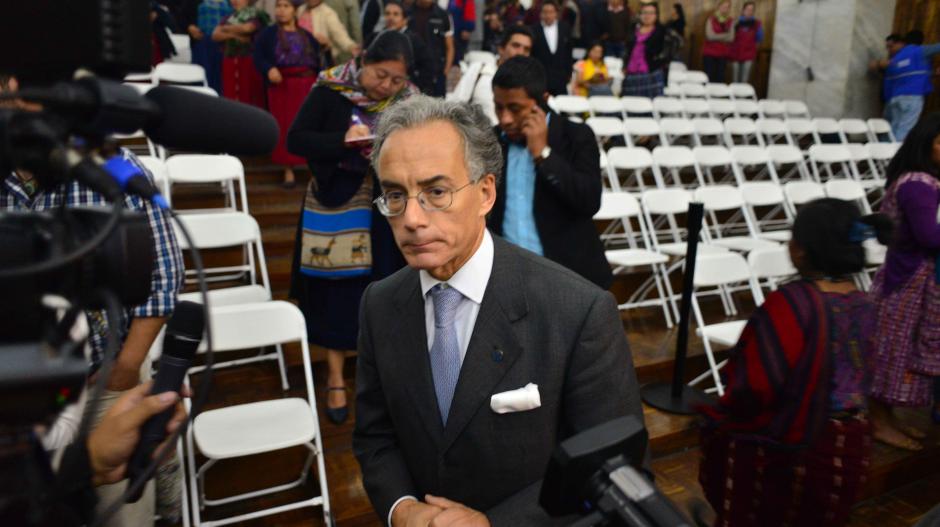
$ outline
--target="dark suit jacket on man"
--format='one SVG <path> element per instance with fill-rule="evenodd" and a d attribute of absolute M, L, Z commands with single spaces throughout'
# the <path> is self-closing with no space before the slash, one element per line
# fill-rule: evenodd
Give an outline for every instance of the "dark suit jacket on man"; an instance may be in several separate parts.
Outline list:
<path fill-rule="evenodd" d="M 599 165 L 599 150 L 593 133 L 588 126 L 572 122 L 559 114 L 551 113 L 548 129 L 548 144 L 551 148 L 551 155 L 536 166 L 533 213 L 545 257 L 576 272 L 604 289 L 608 288 L 612 281 L 612 273 L 592 218 L 600 206 L 602 183 Z M 500 136 L 504 160 L 503 173 L 498 183 L 496 202 L 488 220 L 490 231 L 501 235 L 506 203 L 508 141 L 497 127 L 496 133 Z"/>
<path fill-rule="evenodd" d="M 537 504 L 540 482 L 557 442 L 575 433 L 623 415 L 642 416 L 634 369 L 616 303 L 612 295 L 563 268 L 494 236 L 494 261 L 457 384 L 446 427 L 442 426 L 432 378 L 425 325 L 425 308 L 417 269 L 407 268 L 366 288 L 361 301 L 354 451 L 362 470 L 364 485 L 377 514 L 384 520 L 394 502 L 406 494 L 422 499 L 426 493 L 447 497 L 486 513 L 494 526 L 554 525 Z M 538 385 L 542 407 L 528 411 L 497 414 L 490 409 L 491 395 L 524 387 L 530 382 Z"/>
<path fill-rule="evenodd" d="M 547 88 L 551 95 L 567 94 L 567 87 L 571 80 L 573 63 L 571 39 L 571 29 L 564 21 L 558 20 L 558 41 L 555 54 L 551 52 L 541 24 L 537 24 L 531 27 L 534 37 L 534 41 L 531 56 L 540 61 L 546 71 Z"/>

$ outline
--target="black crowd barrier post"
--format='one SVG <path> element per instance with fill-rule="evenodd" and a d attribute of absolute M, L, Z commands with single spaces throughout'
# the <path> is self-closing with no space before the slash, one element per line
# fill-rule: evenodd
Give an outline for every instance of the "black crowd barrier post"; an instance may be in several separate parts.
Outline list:
<path fill-rule="evenodd" d="M 688 351 L 689 321 L 699 234 L 702 226 L 704 211 L 703 204 L 694 202 L 689 205 L 687 217 L 688 238 L 680 310 L 680 319 L 678 323 L 678 331 L 672 383 L 652 383 L 642 387 L 641 396 L 644 402 L 655 408 L 669 413 L 682 414 L 694 414 L 696 405 L 710 403 L 710 398 L 700 390 L 689 386 L 684 382 L 686 361 Z"/>

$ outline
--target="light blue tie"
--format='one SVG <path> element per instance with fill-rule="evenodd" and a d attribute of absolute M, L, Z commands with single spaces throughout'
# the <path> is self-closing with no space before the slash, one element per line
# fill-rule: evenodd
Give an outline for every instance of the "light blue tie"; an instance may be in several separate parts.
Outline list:
<path fill-rule="evenodd" d="M 444 284 L 439 284 L 430 290 L 433 302 L 435 330 L 433 343 L 430 351 L 432 372 L 438 404 L 443 424 L 446 425 L 449 411 L 458 379 L 461 365 L 460 351 L 455 324 L 456 311 L 463 296 L 459 291 Z"/>

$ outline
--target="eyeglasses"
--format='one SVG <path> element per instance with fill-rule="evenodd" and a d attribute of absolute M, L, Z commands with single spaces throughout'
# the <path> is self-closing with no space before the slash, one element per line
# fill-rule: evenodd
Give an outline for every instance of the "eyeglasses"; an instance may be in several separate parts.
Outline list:
<path fill-rule="evenodd" d="M 394 217 L 404 213 L 409 199 L 416 198 L 422 209 L 426 211 L 439 211 L 448 209 L 453 203 L 454 194 L 475 183 L 472 181 L 455 190 L 440 186 L 436 186 L 425 189 L 412 196 L 402 191 L 395 191 L 385 192 L 373 201 L 381 214 L 387 217 Z"/>

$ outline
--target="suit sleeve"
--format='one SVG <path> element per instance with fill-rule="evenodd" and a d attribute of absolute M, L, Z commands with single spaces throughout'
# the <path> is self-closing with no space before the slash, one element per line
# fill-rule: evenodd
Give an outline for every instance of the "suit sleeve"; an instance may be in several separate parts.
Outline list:
<path fill-rule="evenodd" d="M 561 202 L 578 215 L 590 218 L 600 209 L 602 186 L 599 164 L 599 150 L 593 134 L 587 126 L 571 126 L 565 128 L 573 132 L 567 135 L 573 143 L 571 150 L 573 157 L 569 160 L 554 151 L 537 166 L 537 173 Z M 565 119 L 562 115 L 553 114 L 552 118 Z"/>
<path fill-rule="evenodd" d="M 358 357 L 356 372 L 356 417 L 353 435 L 353 450 L 361 468 L 363 484 L 377 515 L 381 518 L 387 518 L 391 507 L 401 496 L 418 495 L 399 447 L 394 425 L 390 416 L 376 365 L 372 336 L 368 319 L 368 306 L 372 284 L 363 293 L 360 307 Z"/>

